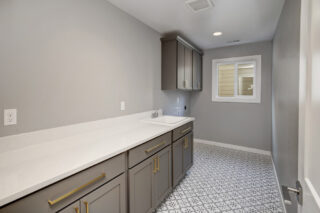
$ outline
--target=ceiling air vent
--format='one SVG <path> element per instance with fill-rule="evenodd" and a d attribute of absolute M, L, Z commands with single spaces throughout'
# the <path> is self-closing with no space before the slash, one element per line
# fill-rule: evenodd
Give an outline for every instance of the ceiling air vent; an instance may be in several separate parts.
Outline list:
<path fill-rule="evenodd" d="M 210 1 L 212 0 L 188 0 L 185 2 L 188 7 L 194 12 L 199 12 L 205 10 L 214 6 L 214 4 Z"/>

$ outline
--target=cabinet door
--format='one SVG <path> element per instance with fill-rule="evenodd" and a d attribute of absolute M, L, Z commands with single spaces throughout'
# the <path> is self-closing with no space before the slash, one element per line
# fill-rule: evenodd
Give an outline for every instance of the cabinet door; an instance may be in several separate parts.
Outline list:
<path fill-rule="evenodd" d="M 171 191 L 172 189 L 172 171 L 171 150 L 171 146 L 169 146 L 156 154 L 157 162 L 157 171 L 155 175 L 155 188 L 154 195 L 155 203 L 155 207 L 158 206 Z"/>
<path fill-rule="evenodd" d="M 78 201 L 74 203 L 62 210 L 57 213 L 80 213 L 80 201 Z"/>
<path fill-rule="evenodd" d="M 173 164 L 172 162 L 173 168 L 173 187 L 175 187 L 180 181 L 183 177 L 184 176 L 183 159 L 183 146 L 184 138 L 182 138 L 177 141 L 173 143 L 172 148 Z"/>
<path fill-rule="evenodd" d="M 123 174 L 90 193 L 86 196 L 81 199 L 81 213 L 126 213 L 126 203 L 125 178 L 125 174 Z"/>
<path fill-rule="evenodd" d="M 156 157 L 150 157 L 136 166 L 129 170 L 129 191 L 130 199 L 129 197 L 130 205 L 129 203 L 130 209 L 130 213 L 151 213 L 153 209 L 154 203 L 153 194 L 154 190 L 154 177 L 156 170 Z"/>
<path fill-rule="evenodd" d="M 192 165 L 193 163 L 193 135 L 192 133 L 188 133 L 183 139 L 183 169 L 185 173 Z"/>
<path fill-rule="evenodd" d="M 185 89 L 190 90 L 192 90 L 192 58 L 192 49 L 185 47 L 185 67 L 184 71 L 185 79 Z"/>
<path fill-rule="evenodd" d="M 179 42 L 177 42 L 177 88 L 180 89 L 185 89 L 185 58 L 184 53 L 185 55 L 185 49 L 184 45 Z"/>
<path fill-rule="evenodd" d="M 201 55 L 197 52 L 193 50 L 192 52 L 193 56 L 193 71 L 192 69 L 193 77 L 193 90 L 201 90 L 202 88 L 202 59 Z"/>

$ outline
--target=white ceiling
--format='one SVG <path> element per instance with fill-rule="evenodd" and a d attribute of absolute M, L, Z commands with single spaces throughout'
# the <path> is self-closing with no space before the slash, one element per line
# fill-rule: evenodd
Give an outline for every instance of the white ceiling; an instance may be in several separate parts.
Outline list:
<path fill-rule="evenodd" d="M 234 43 L 230 44 L 229 41 L 240 40 L 237 44 L 267 40 L 272 40 L 282 8 L 285 0 L 212 0 L 215 6 L 197 13 L 192 12 L 190 8 L 185 4 L 185 0 L 107 0 L 114 5 L 123 10 L 162 34 L 170 32 L 178 32 L 199 47 L 203 49 L 207 49 L 236 44 Z M 220 31 L 224 34 L 219 37 L 213 37 L 212 33 L 216 31 Z"/>

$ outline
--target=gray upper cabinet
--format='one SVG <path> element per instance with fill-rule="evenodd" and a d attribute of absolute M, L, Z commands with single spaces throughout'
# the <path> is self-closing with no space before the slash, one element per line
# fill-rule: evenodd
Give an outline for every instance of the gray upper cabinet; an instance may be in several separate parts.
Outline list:
<path fill-rule="evenodd" d="M 192 52 L 193 68 L 192 79 L 193 77 L 192 84 L 193 90 L 202 90 L 202 58 L 201 54 L 196 51 L 193 50 Z"/>
<path fill-rule="evenodd" d="M 184 89 L 188 90 L 192 90 L 192 83 L 193 73 L 192 67 L 193 69 L 192 62 L 193 64 L 192 55 L 192 49 L 187 47 L 184 48 L 185 52 L 185 62 L 184 71 L 185 75 L 184 82 Z"/>
<path fill-rule="evenodd" d="M 202 86 L 202 52 L 180 37 L 177 36 L 172 38 L 162 38 L 162 67 L 161 86 L 162 90 L 175 90 L 175 89 L 191 91 L 194 90 L 201 90 Z"/>
<path fill-rule="evenodd" d="M 185 80 L 185 48 L 182 43 L 177 43 L 178 54 L 177 55 L 177 88 L 180 89 L 185 89 L 185 84 L 184 86 Z M 165 75 L 164 77 L 166 77 Z M 165 80 L 164 78 L 163 80 Z M 174 81 L 173 83 L 175 83 Z"/>

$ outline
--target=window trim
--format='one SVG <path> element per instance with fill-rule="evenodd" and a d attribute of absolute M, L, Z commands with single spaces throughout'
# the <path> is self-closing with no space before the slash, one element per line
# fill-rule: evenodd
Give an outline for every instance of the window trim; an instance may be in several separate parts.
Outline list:
<path fill-rule="evenodd" d="M 212 62 L 212 101 L 215 102 L 229 102 L 252 103 L 261 103 L 261 55 L 252 55 L 254 56 L 237 57 L 218 59 L 213 59 Z M 232 97 L 222 97 L 218 96 L 218 66 L 222 64 L 235 64 L 235 85 L 234 89 L 236 96 Z M 244 96 L 238 95 L 238 64 L 242 64 L 243 63 L 255 63 L 254 75 L 254 85 L 253 96 L 247 97 L 249 96 Z"/>

